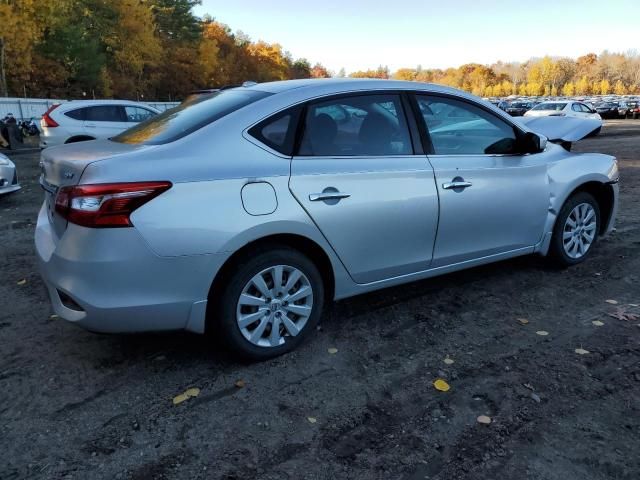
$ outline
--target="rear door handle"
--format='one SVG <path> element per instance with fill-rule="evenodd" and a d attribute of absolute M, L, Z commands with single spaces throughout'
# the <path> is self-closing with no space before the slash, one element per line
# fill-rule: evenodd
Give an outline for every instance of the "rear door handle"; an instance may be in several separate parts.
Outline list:
<path fill-rule="evenodd" d="M 340 192 L 326 191 L 328 192 L 317 193 L 309 195 L 309 200 L 312 201 L 340 200 L 341 199 L 348 198 L 352 195 L 345 193 Z"/>
<path fill-rule="evenodd" d="M 444 188 L 442 189 L 458 189 L 458 188 L 462 189 L 467 188 L 472 186 L 472 182 L 462 181 L 453 181 L 451 182 L 443 183 L 442 187 Z"/>

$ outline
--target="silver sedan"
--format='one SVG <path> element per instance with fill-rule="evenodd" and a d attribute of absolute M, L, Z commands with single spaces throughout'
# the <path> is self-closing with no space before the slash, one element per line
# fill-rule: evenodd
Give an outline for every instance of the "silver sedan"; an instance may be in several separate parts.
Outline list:
<path fill-rule="evenodd" d="M 261 360 L 290 351 L 315 330 L 325 302 L 521 255 L 536 254 L 548 256 L 561 267 L 579 263 L 590 255 L 599 236 L 612 230 L 618 202 L 618 170 L 615 158 L 600 154 L 578 154 L 568 151 L 568 136 L 550 131 L 538 133 L 493 106 L 463 92 L 435 85 L 381 80 L 329 79 L 253 84 L 198 97 L 110 139 L 50 148 L 42 152 L 42 186 L 46 192 L 35 235 L 40 268 L 57 315 L 93 331 L 114 332 L 184 329 L 199 333 L 210 332 L 229 349 L 246 358 Z"/>

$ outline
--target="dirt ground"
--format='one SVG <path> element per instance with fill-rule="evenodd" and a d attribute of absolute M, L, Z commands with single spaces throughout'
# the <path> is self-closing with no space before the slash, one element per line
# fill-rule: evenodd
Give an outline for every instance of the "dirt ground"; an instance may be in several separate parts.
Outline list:
<path fill-rule="evenodd" d="M 588 262 L 565 271 L 551 270 L 540 257 L 527 257 L 395 288 L 339 302 L 326 315 L 316 336 L 295 353 L 263 364 L 241 365 L 216 352 L 203 337 L 187 334 L 104 336 L 88 333 L 54 317 L 36 269 L 32 236 L 42 194 L 37 184 L 37 154 L 14 155 L 24 189 L 0 201 L 0 479 L 94 479 L 342 479 L 635 480 L 640 479 L 640 319 L 614 318 L 608 313 L 639 312 L 640 291 L 640 121 L 609 121 L 599 137 L 582 142 L 575 150 L 610 153 L 619 157 L 621 169 L 621 204 L 616 233 L 601 241 Z M 200 395 L 175 406 L 173 397 L 191 387 L 200 388 Z M 433 381 L 440 376 L 452 386 L 448 393 L 434 390 Z M 486 426 L 475 421 L 480 414 L 490 416 L 493 422 Z M 590 353 L 577 355 L 579 347 Z"/>

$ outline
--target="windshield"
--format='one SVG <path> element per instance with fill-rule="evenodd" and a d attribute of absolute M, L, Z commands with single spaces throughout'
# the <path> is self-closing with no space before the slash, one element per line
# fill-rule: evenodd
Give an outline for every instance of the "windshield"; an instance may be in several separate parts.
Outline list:
<path fill-rule="evenodd" d="M 544 111 L 552 110 L 559 111 L 565 108 L 567 104 L 568 103 L 542 103 L 533 108 L 532 110 L 546 110 Z"/>
<path fill-rule="evenodd" d="M 185 136 L 221 118 L 230 113 L 272 94 L 266 92 L 243 89 L 233 89 L 190 98 L 179 105 L 135 126 L 112 138 L 113 141 L 121 143 L 155 145 L 169 143 Z"/>

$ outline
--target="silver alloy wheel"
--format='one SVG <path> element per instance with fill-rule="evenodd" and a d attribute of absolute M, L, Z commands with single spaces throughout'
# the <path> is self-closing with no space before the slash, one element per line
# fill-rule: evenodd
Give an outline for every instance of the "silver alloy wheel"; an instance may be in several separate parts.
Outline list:
<path fill-rule="evenodd" d="M 596 233 L 596 214 L 594 208 L 588 203 L 581 203 L 574 207 L 568 216 L 563 229 L 563 247 L 566 254 L 573 259 L 578 259 L 585 255 L 593 243 Z"/>
<path fill-rule="evenodd" d="M 294 267 L 283 265 L 276 265 L 263 270 L 250 279 L 243 289 L 237 303 L 236 316 L 238 326 L 243 336 L 254 345 L 262 347 L 276 347 L 285 343 L 285 337 L 298 335 L 304 328 L 312 312 L 313 306 L 313 292 L 310 282 L 304 273 Z"/>

